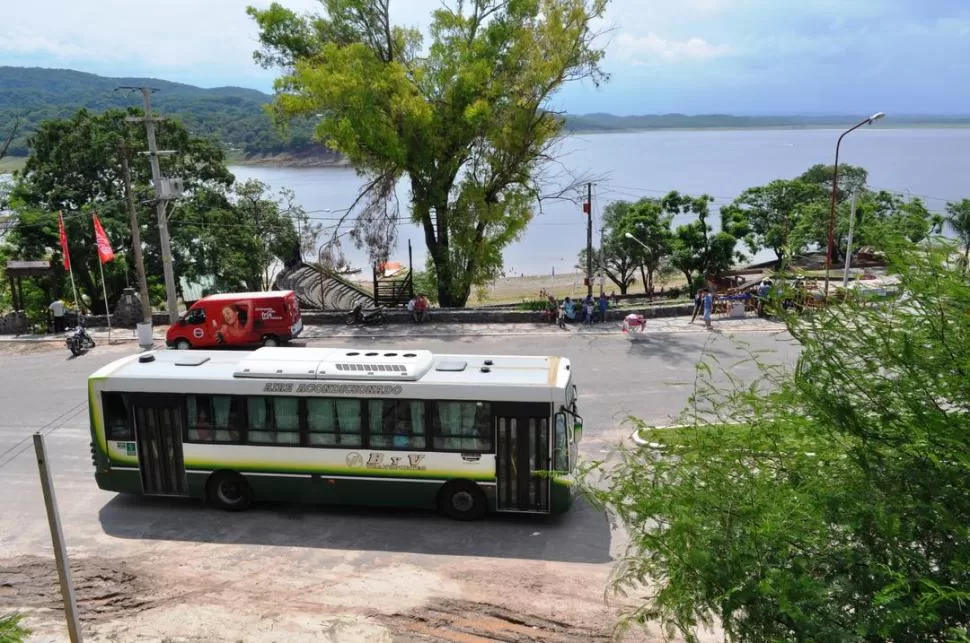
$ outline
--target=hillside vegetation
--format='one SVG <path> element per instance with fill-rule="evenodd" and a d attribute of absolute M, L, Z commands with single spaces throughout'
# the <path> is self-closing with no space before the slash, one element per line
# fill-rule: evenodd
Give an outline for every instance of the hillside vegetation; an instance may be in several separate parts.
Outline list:
<path fill-rule="evenodd" d="M 147 86 L 157 89 L 152 98 L 153 111 L 181 120 L 193 134 L 216 139 L 227 148 L 249 155 L 258 154 L 324 152 L 326 148 L 312 143 L 312 125 L 306 121 L 296 121 L 285 134 L 278 132 L 264 108 L 272 97 L 256 90 L 237 87 L 225 87 L 206 89 L 157 79 L 135 78 L 110 78 L 69 70 L 32 68 L 0 67 L 0 136 L 5 137 L 15 119 L 23 119 L 18 135 L 8 152 L 13 156 L 28 155 L 27 138 L 43 120 L 70 118 L 80 107 L 99 112 L 111 108 L 141 107 L 142 103 L 141 92 L 115 91 L 119 86 Z"/>

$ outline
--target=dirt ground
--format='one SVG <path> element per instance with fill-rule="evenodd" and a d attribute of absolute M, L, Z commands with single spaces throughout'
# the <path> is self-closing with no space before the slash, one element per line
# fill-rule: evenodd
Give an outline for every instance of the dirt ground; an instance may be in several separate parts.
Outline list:
<path fill-rule="evenodd" d="M 185 565 L 165 568 L 150 561 L 124 562 L 102 557 L 72 559 L 72 570 L 82 630 L 89 641 L 366 641 L 474 643 L 492 641 L 515 643 L 576 643 L 611 640 L 613 618 L 605 604 L 593 606 L 576 594 L 589 583 L 603 584 L 603 566 L 581 566 L 567 575 L 557 570 L 551 579 L 542 566 L 487 561 L 446 564 L 434 572 L 417 568 L 388 570 L 401 582 L 388 583 L 387 578 L 349 577 L 342 586 L 310 587 L 276 581 L 268 592 L 257 582 L 241 582 L 238 576 L 250 573 L 249 564 L 220 576 L 201 566 Z M 64 617 L 54 561 L 33 556 L 0 560 L 0 613 L 16 610 L 26 614 L 33 632 L 32 641 L 61 641 L 64 636 Z M 181 623 L 179 630 L 197 632 L 190 638 L 159 638 L 159 632 L 171 631 L 173 622 Z M 490 581 L 476 584 L 475 593 L 462 593 L 462 579 L 471 574 Z M 353 601 L 353 596 L 366 593 L 373 599 L 378 583 L 382 584 L 380 605 Z M 564 588 L 562 592 L 550 593 L 550 587 Z"/>

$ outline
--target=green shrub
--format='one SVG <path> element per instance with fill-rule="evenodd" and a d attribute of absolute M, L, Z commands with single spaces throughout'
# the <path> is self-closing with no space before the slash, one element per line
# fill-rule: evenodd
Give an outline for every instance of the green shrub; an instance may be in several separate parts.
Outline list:
<path fill-rule="evenodd" d="M 31 630 L 22 625 L 23 615 L 14 613 L 3 616 L 0 616 L 0 643 L 20 643 L 25 640 L 31 634 Z"/>
<path fill-rule="evenodd" d="M 519 303 L 516 307 L 517 310 L 530 311 L 544 311 L 548 304 L 547 300 L 539 299 L 534 300 L 526 300 Z"/>
<path fill-rule="evenodd" d="M 970 282 L 949 260 L 952 246 L 935 251 L 897 247 L 891 266 L 904 297 L 879 307 L 858 305 L 851 300 L 808 315 L 785 317 L 789 331 L 803 348 L 795 368 L 760 365 L 762 377 L 757 382 L 737 382 L 701 363 L 695 392 L 675 434 L 640 428 L 642 436 L 666 449 L 622 449 L 619 459 L 586 465 L 581 487 L 624 526 L 631 545 L 614 570 L 613 589 L 629 597 L 625 625 L 657 622 L 693 641 L 707 623 L 721 624 L 729 641 L 967 641 L 970 624 L 970 401 Z"/>

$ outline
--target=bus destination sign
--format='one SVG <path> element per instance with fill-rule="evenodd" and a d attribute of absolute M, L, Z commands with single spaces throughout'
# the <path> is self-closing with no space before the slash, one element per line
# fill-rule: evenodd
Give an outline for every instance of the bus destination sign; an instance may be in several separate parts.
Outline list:
<path fill-rule="evenodd" d="M 265 384 L 263 392 L 274 393 L 293 393 L 311 395 L 369 395 L 373 396 L 400 395 L 403 389 L 402 385 L 392 384 L 367 384 L 303 383 L 271 382 Z"/>

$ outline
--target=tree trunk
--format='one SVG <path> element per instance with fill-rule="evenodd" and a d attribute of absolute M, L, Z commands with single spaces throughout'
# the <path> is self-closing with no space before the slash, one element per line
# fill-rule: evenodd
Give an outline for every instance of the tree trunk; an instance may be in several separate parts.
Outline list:
<path fill-rule="evenodd" d="M 639 265 L 639 269 L 644 290 L 644 294 L 649 296 L 651 294 L 650 289 L 650 283 L 647 274 L 643 265 Z"/>

